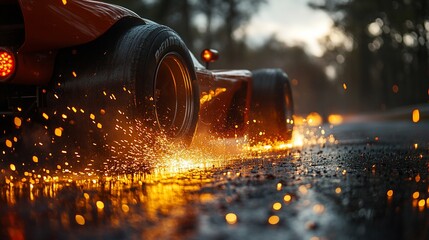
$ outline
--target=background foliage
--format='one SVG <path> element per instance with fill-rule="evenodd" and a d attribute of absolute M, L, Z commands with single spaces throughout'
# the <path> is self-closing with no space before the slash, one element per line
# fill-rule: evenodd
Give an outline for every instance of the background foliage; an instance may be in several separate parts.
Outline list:
<path fill-rule="evenodd" d="M 292 82 L 296 113 L 303 114 L 315 111 L 325 115 L 336 112 L 345 113 L 386 110 L 405 105 L 429 103 L 429 69 L 428 64 L 429 40 L 429 0 L 309 0 L 309 5 L 316 11 L 325 11 L 333 20 L 332 32 L 319 42 L 326 48 L 324 56 L 316 57 L 307 53 L 305 45 L 290 46 L 280 40 L 274 35 L 259 47 L 251 47 L 246 44 L 246 37 L 237 38 L 235 32 L 242 26 L 248 24 L 252 16 L 262 7 L 269 3 L 265 0 L 108 0 L 110 2 L 130 8 L 141 16 L 169 26 L 178 32 L 191 50 L 197 55 L 204 48 L 214 48 L 220 51 L 220 60 L 212 65 L 211 68 L 239 68 L 254 69 L 266 67 L 281 68 L 287 72 Z M 339 42 L 333 40 L 339 36 L 343 40 Z"/>

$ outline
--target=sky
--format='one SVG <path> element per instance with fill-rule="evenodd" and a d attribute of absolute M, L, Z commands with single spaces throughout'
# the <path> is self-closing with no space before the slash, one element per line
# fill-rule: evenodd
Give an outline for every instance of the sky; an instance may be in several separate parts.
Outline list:
<path fill-rule="evenodd" d="M 267 4 L 261 7 L 258 13 L 253 16 L 249 24 L 243 27 L 240 31 L 245 33 L 249 43 L 257 45 L 261 43 L 273 34 L 276 34 L 277 38 L 291 45 L 295 45 L 298 43 L 305 43 L 307 47 L 307 52 L 319 56 L 324 53 L 317 40 L 326 35 L 329 31 L 333 23 L 327 14 L 322 11 L 312 10 L 307 4 L 308 0 L 267 0 Z"/>

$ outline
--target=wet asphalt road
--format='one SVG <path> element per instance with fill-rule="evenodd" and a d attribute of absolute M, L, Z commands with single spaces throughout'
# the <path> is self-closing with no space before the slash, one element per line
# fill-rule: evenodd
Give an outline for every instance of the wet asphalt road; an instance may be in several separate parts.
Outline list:
<path fill-rule="evenodd" d="M 134 174 L 107 177 L 103 179 L 81 178 L 68 181 L 53 181 L 31 185 L 27 183 L 13 184 L 5 180 L 8 171 L 2 170 L 0 201 L 0 239 L 315 239 L 429 239 L 429 122 L 391 121 L 390 122 L 350 123 L 334 127 L 324 126 L 325 136 L 332 134 L 337 142 L 315 143 L 288 150 L 265 151 L 209 161 L 203 155 L 196 165 L 171 171 L 168 166 Z M 225 143 L 223 150 L 227 153 L 232 147 Z M 318 132 L 322 128 L 315 128 L 310 131 Z"/>

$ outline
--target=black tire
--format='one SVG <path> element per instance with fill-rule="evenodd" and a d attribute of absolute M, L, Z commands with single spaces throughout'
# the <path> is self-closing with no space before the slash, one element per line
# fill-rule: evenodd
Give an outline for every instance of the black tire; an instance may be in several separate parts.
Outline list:
<path fill-rule="evenodd" d="M 251 87 L 252 87 L 249 118 L 249 128 L 248 133 L 250 143 L 254 144 L 263 143 L 268 143 L 276 141 L 286 141 L 291 139 L 293 128 L 293 102 L 290 83 L 286 74 L 281 69 L 260 69 L 252 72 L 252 80 Z"/>
<path fill-rule="evenodd" d="M 168 27 L 156 24 L 144 24 L 127 28 L 116 26 L 98 40 L 85 46 L 68 50 L 59 56 L 59 64 L 61 88 L 55 90 L 62 93 L 62 101 L 78 102 L 87 109 L 97 112 L 101 109 L 111 109 L 113 113 L 119 110 L 126 113 L 127 118 L 142 120 L 152 131 L 164 133 L 168 139 L 189 145 L 193 137 L 198 119 L 199 107 L 199 90 L 193 63 L 187 47 L 176 33 Z M 106 92 L 115 96 L 114 102 L 106 98 Z M 76 73 L 74 77 L 70 77 L 70 73 L 76 68 Z M 113 119 L 117 116 L 109 116 Z"/>

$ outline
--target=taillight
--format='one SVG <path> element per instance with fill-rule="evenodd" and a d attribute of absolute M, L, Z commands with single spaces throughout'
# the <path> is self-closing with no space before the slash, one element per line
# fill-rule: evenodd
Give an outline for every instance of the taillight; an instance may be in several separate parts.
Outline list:
<path fill-rule="evenodd" d="M 208 63 L 209 62 L 213 62 L 217 60 L 219 56 L 218 51 L 217 51 L 213 49 L 204 49 L 201 54 L 201 56 L 204 62 Z"/>
<path fill-rule="evenodd" d="M 12 76 L 15 70 L 16 65 L 16 61 L 13 53 L 7 49 L 3 48 L 0 48 L 0 82 L 7 80 L 8 78 Z"/>
<path fill-rule="evenodd" d="M 202 60 L 206 63 L 206 68 L 208 68 L 209 64 L 209 63 L 214 62 L 219 58 L 219 54 L 217 50 L 211 49 L 205 49 L 201 52 L 201 56 Z"/>

